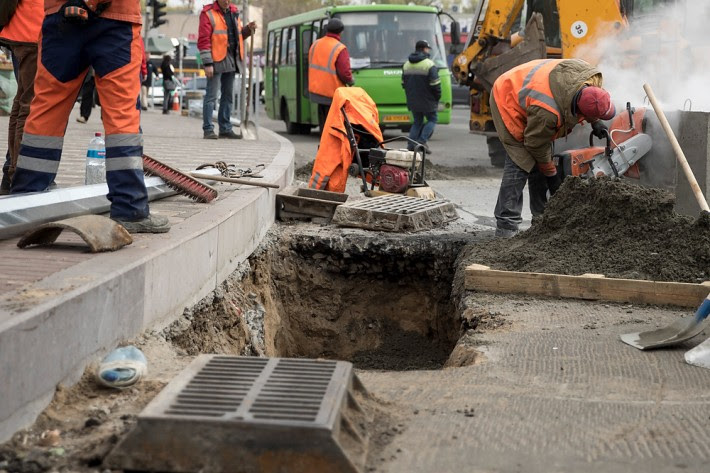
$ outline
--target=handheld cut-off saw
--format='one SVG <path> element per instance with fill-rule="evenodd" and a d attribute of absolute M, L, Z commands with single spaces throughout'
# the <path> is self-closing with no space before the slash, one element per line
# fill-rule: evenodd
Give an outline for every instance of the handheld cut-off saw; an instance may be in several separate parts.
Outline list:
<path fill-rule="evenodd" d="M 645 133 L 646 123 L 645 115 L 646 108 L 633 108 L 627 102 L 626 111 L 613 119 L 606 134 L 606 146 L 593 146 L 593 136 L 590 134 L 590 147 L 570 150 L 554 155 L 553 160 L 562 176 L 599 177 L 618 177 L 622 176 L 639 179 L 640 175 L 637 162 L 652 149 L 652 138 Z"/>

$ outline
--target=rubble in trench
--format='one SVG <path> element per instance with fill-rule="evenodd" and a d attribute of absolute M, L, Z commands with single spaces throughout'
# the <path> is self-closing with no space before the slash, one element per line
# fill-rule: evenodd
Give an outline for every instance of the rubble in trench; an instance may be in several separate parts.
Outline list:
<path fill-rule="evenodd" d="M 149 376 L 133 387 L 119 391 L 99 387 L 93 378 L 93 367 L 88 367 L 80 383 L 69 388 L 60 387 L 53 401 L 32 427 L 16 434 L 11 441 L 0 447 L 0 472 L 103 472 L 102 459 L 135 424 L 137 413 L 199 353 L 263 356 L 324 358 L 352 361 L 358 369 L 391 370 L 437 369 L 447 366 L 462 366 L 480 361 L 479 353 L 462 333 L 476 327 L 478 319 L 489 317 L 488 312 L 458 306 L 452 290 L 456 258 L 463 246 L 478 236 L 460 227 L 410 235 L 387 235 L 358 230 L 330 229 L 316 225 L 276 226 L 257 252 L 219 288 L 164 329 L 143 335 L 131 342 L 143 350 L 149 360 Z M 370 428 L 371 448 L 368 464 L 376 464 L 378 452 L 405 428 L 398 416 L 396 407 L 373 397 L 363 402 L 374 415 Z"/>

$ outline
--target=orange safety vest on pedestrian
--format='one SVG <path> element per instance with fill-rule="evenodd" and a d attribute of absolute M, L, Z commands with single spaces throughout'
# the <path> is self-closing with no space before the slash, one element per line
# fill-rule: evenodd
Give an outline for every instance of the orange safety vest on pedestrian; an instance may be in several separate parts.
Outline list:
<path fill-rule="evenodd" d="M 335 91 L 332 104 L 324 125 L 325 130 L 322 134 L 311 177 L 309 181 L 309 188 L 345 193 L 349 167 L 353 158 L 349 140 L 346 136 L 344 118 L 340 108 L 345 107 L 345 111 L 351 124 L 356 124 L 363 128 L 379 142 L 383 140 L 382 133 L 379 127 L 379 116 L 376 104 L 361 87 L 341 87 Z"/>
<path fill-rule="evenodd" d="M 219 62 L 225 59 L 227 55 L 229 43 L 228 38 L 228 30 L 226 21 L 224 15 L 220 10 L 210 9 L 207 14 L 212 26 L 211 47 L 212 58 L 215 63 Z M 243 61 L 244 55 L 244 43 L 241 39 L 242 24 L 240 15 L 237 19 L 237 40 L 239 43 L 239 59 Z"/>
<path fill-rule="evenodd" d="M 336 39 L 331 37 L 326 36 L 319 39 L 311 45 L 309 52 L 309 68 L 308 72 L 309 92 L 318 95 L 325 97 L 333 97 L 337 88 L 346 86 L 338 77 L 336 69 L 336 63 L 338 56 L 343 49 L 345 49 L 345 45 Z"/>
<path fill-rule="evenodd" d="M 557 118 L 557 128 L 562 127 L 562 114 L 551 92 L 549 77 L 550 73 L 562 60 L 543 59 L 532 61 L 516 67 L 501 75 L 494 83 L 492 92 L 498 109 L 507 129 L 516 140 L 522 142 L 524 141 L 524 133 L 527 123 L 527 108 L 531 106 L 538 106 L 554 114 Z"/>
<path fill-rule="evenodd" d="M 4 27 L 0 33 L 0 38 L 17 43 L 38 43 L 42 22 L 44 18 L 44 0 L 20 0 L 16 10 L 9 23 Z"/>

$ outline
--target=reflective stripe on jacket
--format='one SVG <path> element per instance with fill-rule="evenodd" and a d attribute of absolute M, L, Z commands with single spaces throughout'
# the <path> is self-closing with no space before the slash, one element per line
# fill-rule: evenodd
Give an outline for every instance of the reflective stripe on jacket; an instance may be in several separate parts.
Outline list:
<path fill-rule="evenodd" d="M 329 103 L 334 95 L 336 89 L 345 85 L 340 79 L 337 74 L 336 65 L 336 61 L 341 51 L 345 50 L 345 45 L 333 37 L 326 36 L 319 39 L 311 45 L 309 52 L 309 63 L 308 78 L 309 90 L 312 100 L 319 103 Z"/>
<path fill-rule="evenodd" d="M 557 129 L 562 127 L 562 113 L 551 91 L 550 84 L 550 72 L 564 60 L 543 59 L 532 61 L 516 67 L 503 74 L 495 81 L 492 92 L 496 103 L 506 128 L 516 140 L 523 142 L 527 120 L 527 108 L 533 106 L 540 107 L 554 114 L 557 118 Z"/>
<path fill-rule="evenodd" d="M 44 18 L 44 0 L 21 0 L 17 6 L 17 8 L 9 23 L 4 27 L 0 33 L 0 38 L 6 42 L 11 43 L 32 43 L 36 44 L 38 41 L 42 23 Z"/>
<path fill-rule="evenodd" d="M 211 50 L 212 62 L 216 63 L 225 59 L 227 55 L 229 45 L 228 34 L 228 29 L 224 14 L 220 9 L 212 9 L 205 11 L 212 26 L 211 43 Z M 236 39 L 239 44 L 239 58 L 241 61 L 244 57 L 244 46 L 243 42 L 240 38 L 242 27 L 241 17 L 239 16 L 237 20 Z"/>

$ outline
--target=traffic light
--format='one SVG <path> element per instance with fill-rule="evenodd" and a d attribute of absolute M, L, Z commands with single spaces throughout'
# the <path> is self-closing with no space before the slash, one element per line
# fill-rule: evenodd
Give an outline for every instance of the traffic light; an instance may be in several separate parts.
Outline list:
<path fill-rule="evenodd" d="M 157 28 L 161 25 L 167 23 L 167 20 L 162 18 L 167 14 L 165 10 L 167 3 L 156 0 L 151 0 L 150 5 L 152 8 L 153 19 L 152 20 L 152 27 Z"/>

